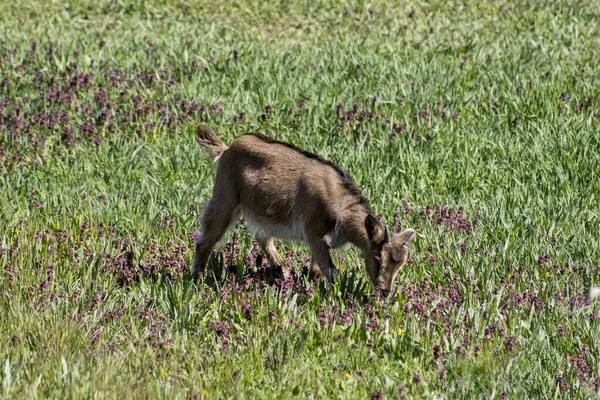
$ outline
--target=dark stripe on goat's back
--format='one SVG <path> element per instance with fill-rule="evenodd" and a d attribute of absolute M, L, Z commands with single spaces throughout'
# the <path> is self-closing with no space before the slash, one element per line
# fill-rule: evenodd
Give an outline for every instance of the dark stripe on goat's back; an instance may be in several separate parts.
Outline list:
<path fill-rule="evenodd" d="M 265 143 L 282 145 L 301 154 L 310 159 L 317 161 L 334 169 L 338 174 L 343 184 L 351 194 L 357 196 L 360 202 L 367 206 L 367 207 L 370 212 L 370 205 L 368 200 L 356 186 L 348 172 L 336 164 L 315 154 L 302 149 L 290 143 L 279 141 L 260 133 L 253 132 L 245 134 L 254 136 Z"/>

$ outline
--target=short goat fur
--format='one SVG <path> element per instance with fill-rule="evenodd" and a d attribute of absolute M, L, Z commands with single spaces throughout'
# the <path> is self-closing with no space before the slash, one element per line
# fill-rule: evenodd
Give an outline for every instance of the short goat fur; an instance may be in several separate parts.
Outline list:
<path fill-rule="evenodd" d="M 330 249 L 337 248 L 349 243 L 362 250 L 368 275 L 375 286 L 380 288 L 384 298 L 390 293 L 393 281 L 408 258 L 408 244 L 415 237 L 425 237 L 411 228 L 398 233 L 390 233 L 389 228 L 379 221 L 367 200 L 345 171 L 333 163 L 288 143 L 278 141 L 259 133 L 249 133 L 237 138 L 228 148 L 209 127 L 200 124 L 196 132 L 196 139 L 214 163 L 218 161 L 215 181 L 212 196 L 203 211 L 200 234 L 196 241 L 192 273 L 195 278 L 202 272 L 215 244 L 219 241 L 229 226 L 242 215 L 254 233 L 271 266 L 280 268 L 285 276 L 290 272 L 274 246 L 274 238 L 302 241 L 309 245 L 311 252 L 310 276 L 314 279 L 325 278 L 331 281 L 336 270 L 330 256 Z"/>

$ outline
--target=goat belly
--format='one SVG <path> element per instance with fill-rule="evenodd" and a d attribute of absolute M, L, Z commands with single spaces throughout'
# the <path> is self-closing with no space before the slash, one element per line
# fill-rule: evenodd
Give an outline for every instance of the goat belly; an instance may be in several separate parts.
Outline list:
<path fill-rule="evenodd" d="M 271 221 L 264 217 L 259 217 L 247 211 L 242 211 L 243 216 L 247 226 L 257 237 L 270 238 L 270 237 L 293 241 L 306 241 L 306 237 L 305 233 L 304 224 L 298 221 L 292 221 L 286 224 L 281 222 Z"/>

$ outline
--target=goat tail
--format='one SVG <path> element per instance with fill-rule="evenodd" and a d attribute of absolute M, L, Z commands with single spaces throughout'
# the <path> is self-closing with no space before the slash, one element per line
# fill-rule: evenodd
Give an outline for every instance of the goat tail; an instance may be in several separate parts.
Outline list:
<path fill-rule="evenodd" d="M 213 163 L 217 162 L 220 157 L 229 147 L 219 139 L 212 129 L 207 126 L 203 125 L 199 125 L 196 130 L 196 138 L 197 142 L 201 145 L 208 155 Z"/>

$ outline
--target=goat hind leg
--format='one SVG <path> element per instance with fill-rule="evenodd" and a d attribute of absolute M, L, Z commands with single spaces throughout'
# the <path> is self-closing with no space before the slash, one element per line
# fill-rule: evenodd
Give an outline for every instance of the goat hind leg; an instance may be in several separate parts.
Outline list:
<path fill-rule="evenodd" d="M 229 226 L 233 217 L 235 207 L 228 207 L 223 203 L 213 197 L 209 202 L 203 214 L 201 233 L 196 240 L 195 249 L 195 254 L 191 270 L 191 274 L 194 279 L 205 269 L 205 265 L 215 245 L 221 238 Z"/>

